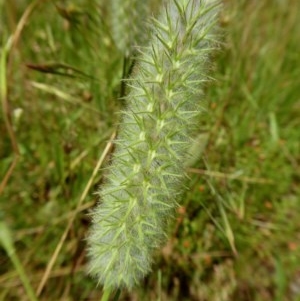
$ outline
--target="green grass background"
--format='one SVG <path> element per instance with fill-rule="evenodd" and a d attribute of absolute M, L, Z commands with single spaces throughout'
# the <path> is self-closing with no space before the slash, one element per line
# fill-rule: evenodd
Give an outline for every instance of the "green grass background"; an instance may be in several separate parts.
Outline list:
<path fill-rule="evenodd" d="M 300 29 L 299 15 L 300 4 L 299 0 L 245 0 L 241 1 L 225 0 L 220 22 L 224 34 L 221 48 L 214 56 L 210 73 L 214 80 L 207 85 L 205 100 L 207 109 L 199 126 L 201 144 L 195 151 L 199 158 L 188 171 L 187 189 L 170 230 L 169 242 L 157 253 L 153 271 L 134 292 L 122 292 L 120 300 L 281 301 L 300 301 Z M 102 172 L 92 175 L 101 155 L 105 155 L 104 167 L 112 150 L 104 153 L 104 149 L 117 127 L 119 110 L 125 105 L 119 100 L 124 59 L 114 44 L 109 31 L 110 17 L 105 1 L 86 0 L 74 1 L 38 1 L 20 32 L 20 19 L 29 9 L 33 2 L 27 0 L 1 1 L 0 3 L 0 44 L 2 57 L 9 38 L 19 36 L 7 53 L 8 58 L 0 67 L 1 86 L 0 143 L 0 179 L 4 179 L 12 163 L 17 162 L 0 195 L 1 246 L 0 251 L 0 300 L 29 300 L 17 269 L 7 251 L 10 239 L 25 271 L 25 277 L 36 291 L 40 289 L 38 300 L 100 300 L 102 291 L 86 273 L 85 237 L 90 223 L 88 213 L 96 201 L 94 193 L 102 183 Z M 54 264 L 44 277 L 45 271 L 52 259 Z M 158 1 L 152 0 L 152 7 L 156 11 Z M 69 222 L 70 226 L 65 237 L 61 239 L 67 228 Z M 8 127 L 14 132 L 14 139 L 9 133 Z M 46 283 L 41 289 L 43 275 Z M 8 226 L 9 236 L 4 234 Z"/>

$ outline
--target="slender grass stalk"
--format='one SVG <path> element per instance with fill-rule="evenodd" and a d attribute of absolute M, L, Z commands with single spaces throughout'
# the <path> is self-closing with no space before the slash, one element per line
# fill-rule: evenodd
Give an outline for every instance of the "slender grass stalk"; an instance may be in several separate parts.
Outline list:
<path fill-rule="evenodd" d="M 207 81 L 207 70 L 211 51 L 217 47 L 215 26 L 219 8 L 218 2 L 206 0 L 170 0 L 158 18 L 152 20 L 150 42 L 142 51 L 132 78 L 128 80 L 127 108 L 123 111 L 119 134 L 115 142 L 116 147 L 105 183 L 99 192 L 101 201 L 92 214 L 93 219 L 92 226 L 88 239 L 90 260 L 89 264 L 90 272 L 106 290 L 121 288 L 130 289 L 138 284 L 151 268 L 153 251 L 165 241 L 168 222 L 172 217 L 183 189 L 182 184 L 185 179 L 184 165 L 201 110 L 201 104 L 203 83 Z"/>
<path fill-rule="evenodd" d="M 108 301 L 111 294 L 111 289 L 106 289 L 103 294 L 102 299 L 101 297 L 101 301 Z"/>
<path fill-rule="evenodd" d="M 0 243 L 3 247 L 10 258 L 22 282 L 29 300 L 32 301 L 36 301 L 38 300 L 30 283 L 26 273 L 23 266 L 16 253 L 14 245 L 12 240 L 12 236 L 10 231 L 5 222 L 1 221 L 0 222 Z"/>
<path fill-rule="evenodd" d="M 102 296 L 101 301 L 108 301 L 112 293 L 112 291 L 109 287 L 108 289 L 105 289 Z M 118 301 L 121 293 L 120 289 L 118 289 L 113 297 L 112 301 Z"/>

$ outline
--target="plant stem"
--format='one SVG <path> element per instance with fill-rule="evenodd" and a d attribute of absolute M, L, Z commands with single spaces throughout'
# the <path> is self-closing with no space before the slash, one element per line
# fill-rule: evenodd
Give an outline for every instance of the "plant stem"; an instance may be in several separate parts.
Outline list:
<path fill-rule="evenodd" d="M 112 291 L 111 289 L 105 289 L 103 295 L 101 299 L 101 301 L 108 301 Z"/>

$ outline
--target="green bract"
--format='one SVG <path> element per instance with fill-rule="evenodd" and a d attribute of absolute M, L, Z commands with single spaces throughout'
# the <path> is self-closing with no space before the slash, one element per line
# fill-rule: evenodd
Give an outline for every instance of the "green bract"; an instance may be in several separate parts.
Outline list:
<path fill-rule="evenodd" d="M 147 47 L 143 48 L 138 58 L 134 75 L 128 82 L 127 106 L 123 113 L 118 137 L 115 142 L 116 148 L 106 180 L 99 193 L 100 202 L 93 212 L 93 221 L 89 239 L 90 271 L 105 288 L 134 287 L 150 271 L 153 251 L 165 241 L 168 220 L 172 217 L 182 190 L 182 184 L 185 178 L 184 165 L 191 142 L 193 130 L 197 125 L 197 120 L 201 111 L 202 86 L 205 81 L 209 54 L 215 46 L 215 26 L 218 9 L 218 3 L 214 1 L 171 0 L 163 9 L 158 19 L 152 19 L 151 38 Z"/>

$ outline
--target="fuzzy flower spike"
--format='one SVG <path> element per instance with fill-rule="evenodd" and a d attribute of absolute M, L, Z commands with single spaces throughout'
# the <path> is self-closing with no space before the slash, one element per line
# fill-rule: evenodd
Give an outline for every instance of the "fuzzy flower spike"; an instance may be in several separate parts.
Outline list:
<path fill-rule="evenodd" d="M 89 249 L 89 264 L 90 272 L 105 289 L 126 288 L 130 289 L 138 284 L 151 269 L 153 251 L 165 242 L 168 221 L 172 218 L 183 188 L 181 184 L 185 181 L 184 164 L 201 109 L 202 85 L 207 79 L 206 75 L 209 55 L 216 46 L 216 24 L 219 7 L 218 2 L 207 0 L 170 0 L 158 18 L 152 20 L 150 42 L 137 59 L 137 66 L 133 76 L 128 82 L 127 106 L 122 115 L 118 139 L 115 140 L 116 147 L 105 183 L 99 192 L 100 201 L 92 214 L 93 220 L 88 239 Z"/>

